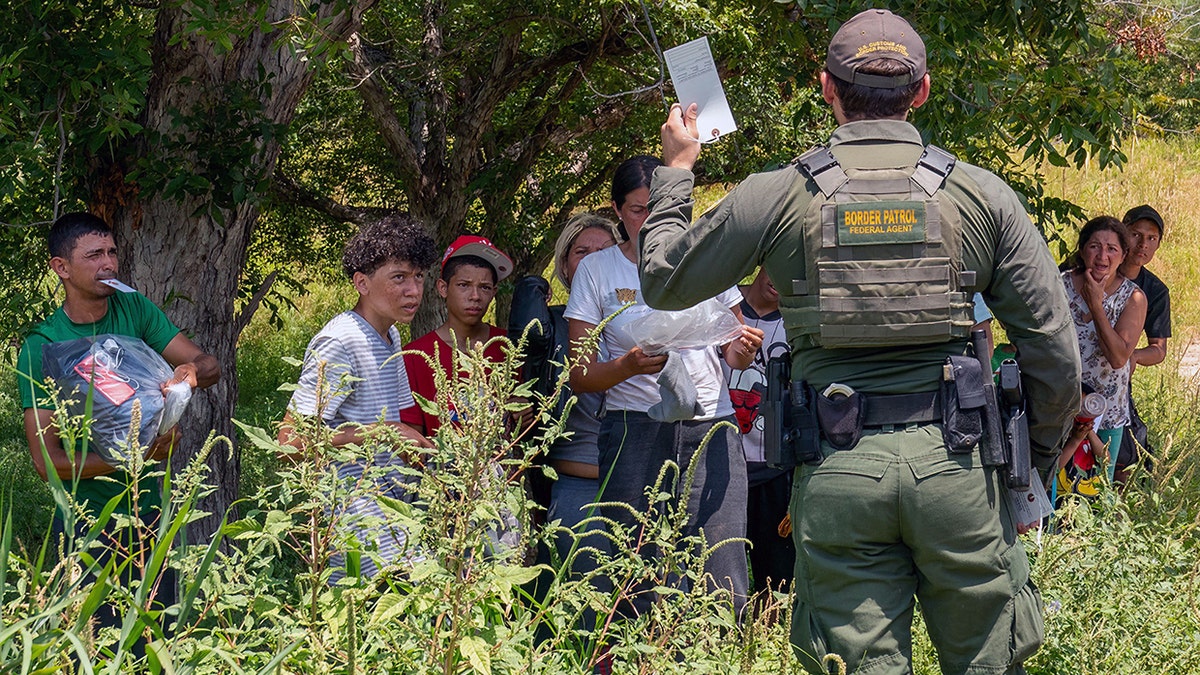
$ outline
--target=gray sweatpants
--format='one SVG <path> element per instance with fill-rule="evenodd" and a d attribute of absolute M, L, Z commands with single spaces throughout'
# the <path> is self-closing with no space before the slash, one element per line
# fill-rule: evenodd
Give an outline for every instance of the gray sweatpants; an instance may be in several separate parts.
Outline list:
<path fill-rule="evenodd" d="M 677 505 L 683 496 L 686 474 L 692 462 L 696 462 L 694 481 L 686 496 L 688 518 L 681 534 L 686 537 L 703 533 L 708 547 L 724 541 L 707 559 L 704 570 L 709 591 L 731 592 L 735 611 L 740 615 L 749 592 L 745 542 L 728 540 L 745 538 L 746 532 L 747 473 L 740 436 L 731 416 L 717 420 L 662 423 L 642 413 L 616 410 L 608 412 L 602 422 L 599 441 L 600 450 L 601 502 L 620 502 L 631 505 L 636 513 L 646 514 L 651 507 L 645 489 L 655 482 L 664 463 L 670 460 L 679 466 L 680 474 L 672 472 L 661 488 L 673 496 L 668 503 Z M 652 543 L 638 543 L 645 536 L 634 514 L 620 506 L 602 506 L 603 515 L 616 521 L 629 530 L 629 547 L 640 546 L 643 558 L 657 558 L 662 555 Z M 632 605 L 620 608 L 626 614 L 644 612 L 654 600 L 654 582 L 688 586 L 686 578 L 668 578 L 636 584 L 631 593 Z M 705 448 L 698 452 L 705 435 L 719 421 L 731 422 L 715 433 Z M 665 504 L 659 503 L 660 514 L 665 514 Z"/>

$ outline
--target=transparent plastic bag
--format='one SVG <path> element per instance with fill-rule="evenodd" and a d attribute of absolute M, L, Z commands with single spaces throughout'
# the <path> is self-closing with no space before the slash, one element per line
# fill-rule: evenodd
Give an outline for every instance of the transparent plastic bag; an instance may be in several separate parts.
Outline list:
<path fill-rule="evenodd" d="M 661 354 L 674 350 L 723 345 L 741 336 L 742 324 L 731 310 L 714 297 L 686 310 L 674 311 L 654 310 L 630 322 L 626 328 L 647 355 Z"/>
<path fill-rule="evenodd" d="M 186 408 L 193 394 L 193 388 L 185 381 L 181 381 L 167 388 L 165 392 L 163 414 L 158 429 L 158 435 L 162 435 L 177 424 L 181 419 Z"/>
<path fill-rule="evenodd" d="M 89 452 L 94 452 L 111 465 L 122 465 L 130 445 L 129 435 L 134 400 L 141 402 L 141 419 L 135 440 L 138 447 L 148 446 L 175 422 L 164 427 L 164 410 L 168 401 L 160 386 L 171 378 L 173 371 L 163 358 L 140 339 L 124 335 L 102 334 L 92 337 L 64 342 L 50 343 L 43 346 L 43 372 L 58 385 L 62 400 L 71 400 L 70 415 L 82 415 L 85 411 L 89 391 L 92 399 L 92 422 Z M 185 397 L 177 391 L 170 399 L 171 414 L 177 422 L 191 395 L 190 386 Z"/>

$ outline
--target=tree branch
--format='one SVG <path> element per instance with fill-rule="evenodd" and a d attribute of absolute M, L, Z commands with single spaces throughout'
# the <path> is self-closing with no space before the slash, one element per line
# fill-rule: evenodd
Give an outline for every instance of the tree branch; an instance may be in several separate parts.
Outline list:
<path fill-rule="evenodd" d="M 361 226 L 371 223 L 394 211 L 384 208 L 351 206 L 340 203 L 329 197 L 301 185 L 278 169 L 272 178 L 272 192 L 278 201 L 289 204 L 313 209 L 339 221 L 348 222 Z"/>
<path fill-rule="evenodd" d="M 361 36 L 355 34 L 349 41 L 351 51 L 354 57 L 349 67 L 350 73 L 356 81 L 356 89 L 366 105 L 371 116 L 379 127 L 379 132 L 384 144 L 395 159 L 397 170 L 402 182 L 408 189 L 410 199 L 415 198 L 419 189 L 421 170 L 417 150 L 405 133 L 387 95 L 367 60 L 362 49 Z"/>
<path fill-rule="evenodd" d="M 242 332 L 247 326 L 263 300 L 273 286 L 278 276 L 278 269 L 267 275 L 254 294 L 234 319 L 235 326 L 234 331 L 234 336 L 240 336 Z"/>

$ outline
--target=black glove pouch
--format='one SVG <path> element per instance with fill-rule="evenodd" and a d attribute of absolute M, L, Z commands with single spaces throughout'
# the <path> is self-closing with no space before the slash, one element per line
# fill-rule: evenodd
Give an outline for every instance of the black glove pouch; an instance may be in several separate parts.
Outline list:
<path fill-rule="evenodd" d="M 953 379 L 943 379 L 941 386 L 943 409 L 943 431 L 947 448 L 954 453 L 967 453 L 972 451 L 982 438 L 983 430 L 983 416 L 986 400 L 984 389 L 983 368 L 975 357 L 952 356 L 947 358 L 947 364 L 953 372 Z"/>
<path fill-rule="evenodd" d="M 865 414 L 865 400 L 862 394 L 855 393 L 849 396 L 838 396 L 834 398 L 828 398 L 823 395 L 816 396 L 817 408 L 817 415 L 821 430 L 826 440 L 837 450 L 847 450 L 853 448 L 861 439 Z"/>

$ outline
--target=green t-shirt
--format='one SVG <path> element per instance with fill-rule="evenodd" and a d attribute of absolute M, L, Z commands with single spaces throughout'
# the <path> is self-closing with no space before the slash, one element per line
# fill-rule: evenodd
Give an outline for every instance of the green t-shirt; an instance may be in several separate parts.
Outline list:
<path fill-rule="evenodd" d="M 103 334 L 115 334 L 139 338 L 160 354 L 180 331 L 157 306 L 141 294 L 118 292 L 109 298 L 107 315 L 92 324 L 72 322 L 61 306 L 48 318 L 33 329 L 23 344 L 18 357 L 18 385 L 23 408 L 51 409 L 42 368 L 42 346 L 49 343 L 67 341 Z M 89 508 L 98 510 L 114 496 L 122 492 L 129 479 L 127 474 L 118 470 L 104 478 L 84 478 L 79 480 L 75 498 L 80 502 L 89 502 Z M 160 507 L 159 492 L 156 487 L 142 486 L 139 502 L 143 514 Z M 127 502 L 117 507 L 118 512 L 129 513 L 132 505 Z"/>

